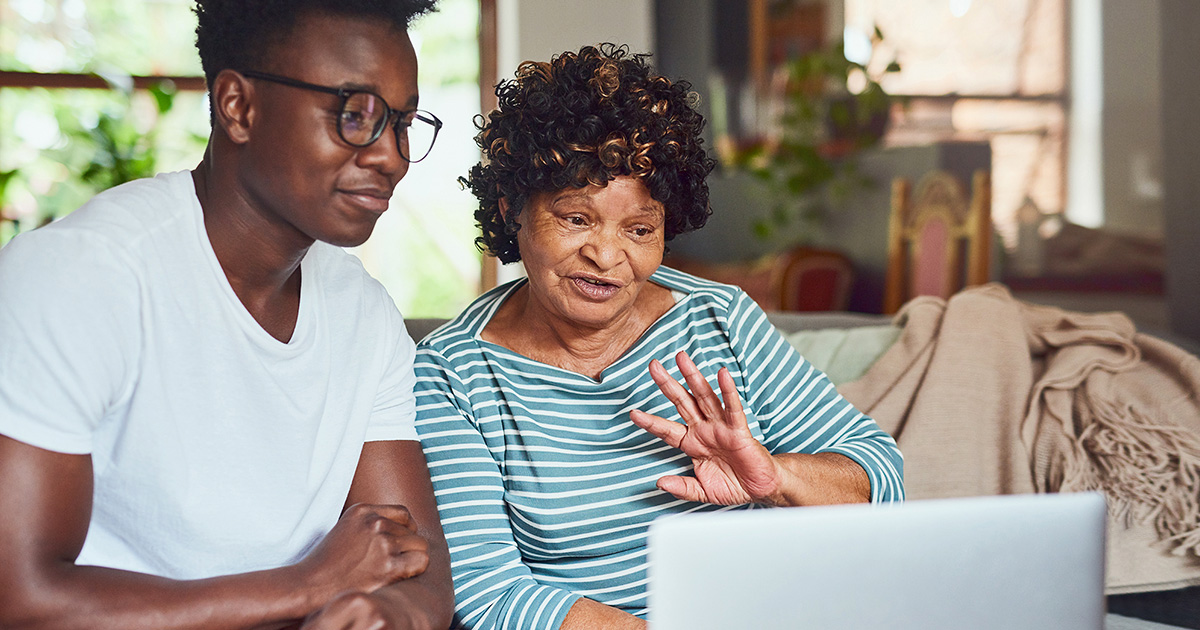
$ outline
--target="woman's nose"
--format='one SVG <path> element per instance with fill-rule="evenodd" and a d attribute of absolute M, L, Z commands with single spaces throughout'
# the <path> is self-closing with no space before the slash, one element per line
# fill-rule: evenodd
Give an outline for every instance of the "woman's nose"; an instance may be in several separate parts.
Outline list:
<path fill-rule="evenodd" d="M 598 230 L 588 240 L 581 249 L 581 253 L 596 264 L 602 270 L 609 269 L 619 264 L 624 257 L 624 252 L 621 246 L 618 233 L 608 230 Z"/>

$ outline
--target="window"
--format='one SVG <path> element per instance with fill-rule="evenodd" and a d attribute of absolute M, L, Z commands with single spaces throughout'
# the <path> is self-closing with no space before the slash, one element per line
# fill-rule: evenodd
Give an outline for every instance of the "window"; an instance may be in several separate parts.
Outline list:
<path fill-rule="evenodd" d="M 445 122 L 431 156 L 411 167 L 408 176 L 400 182 L 390 208 L 380 220 L 369 242 L 356 249 L 368 270 L 386 286 L 406 317 L 454 316 L 478 294 L 481 266 L 480 254 L 473 244 L 476 231 L 473 215 L 476 199 L 456 182 L 480 157 L 474 142 L 474 116 L 479 113 L 479 93 L 478 0 L 440 0 L 439 10 L 416 21 L 411 34 L 420 64 L 421 107 L 434 113 Z"/>
<path fill-rule="evenodd" d="M 0 214 L 5 231 L 0 234 L 0 245 L 19 229 L 29 229 L 70 212 L 98 190 L 114 183 L 112 176 L 118 172 L 134 176 L 161 170 L 188 168 L 199 160 L 208 133 L 207 108 L 199 63 L 192 44 L 195 21 L 189 1 L 110 1 L 106 2 L 10 0 L 0 5 Z M 149 76 L 174 76 L 174 81 L 162 82 Z"/>
<path fill-rule="evenodd" d="M 993 219 L 999 233 L 1010 245 L 1015 238 L 1017 210 L 1028 197 L 1045 213 L 1062 213 L 1066 203 L 1067 33 L 1065 0 L 1014 0 L 996 3 L 979 0 L 845 0 L 846 41 L 863 40 L 876 24 L 886 36 L 883 45 L 892 49 L 903 70 L 885 77 L 882 84 L 891 93 L 908 97 L 909 105 L 894 118 L 887 142 L 894 144 L 920 144 L 938 140 L 988 139 L 992 146 Z"/>

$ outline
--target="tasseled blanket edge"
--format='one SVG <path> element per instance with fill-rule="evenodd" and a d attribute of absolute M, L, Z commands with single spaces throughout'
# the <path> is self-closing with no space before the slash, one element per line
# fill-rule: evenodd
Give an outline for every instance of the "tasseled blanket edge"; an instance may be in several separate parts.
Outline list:
<path fill-rule="evenodd" d="M 1148 417 L 1147 413 L 1130 406 L 1121 408 L 1102 397 L 1089 395 L 1085 386 L 1076 391 L 1074 436 L 1069 436 L 1070 453 L 1065 453 L 1061 491 L 1101 491 L 1108 497 L 1110 513 L 1124 524 L 1152 521 L 1161 542 L 1169 543 L 1172 555 L 1200 555 L 1200 437 L 1163 418 Z"/>

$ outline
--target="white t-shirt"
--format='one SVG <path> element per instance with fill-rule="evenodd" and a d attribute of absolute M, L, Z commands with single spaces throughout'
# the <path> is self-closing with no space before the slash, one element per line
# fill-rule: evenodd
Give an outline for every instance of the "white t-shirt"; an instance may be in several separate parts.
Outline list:
<path fill-rule="evenodd" d="M 294 333 L 288 344 L 271 337 L 253 318 L 233 292 L 210 246 L 190 173 L 178 172 L 126 184 L 101 194 L 65 219 L 18 237 L 0 251 L 0 433 L 46 450 L 92 456 L 95 483 L 92 519 L 78 563 L 190 579 L 276 567 L 296 561 L 327 533 L 341 514 L 364 441 L 416 439 L 412 367 L 415 348 L 390 297 L 351 254 L 323 243 L 314 243 L 301 264 L 301 303 Z"/>

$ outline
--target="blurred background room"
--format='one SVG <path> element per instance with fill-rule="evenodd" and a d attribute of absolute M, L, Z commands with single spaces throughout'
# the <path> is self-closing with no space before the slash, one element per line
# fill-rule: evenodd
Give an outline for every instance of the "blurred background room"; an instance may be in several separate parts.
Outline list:
<path fill-rule="evenodd" d="M 477 159 L 473 117 L 491 107 L 494 81 L 510 76 L 519 62 L 606 40 L 647 52 L 665 75 L 690 81 L 698 95 L 718 169 L 711 178 L 713 216 L 707 228 L 669 243 L 669 264 L 743 285 L 769 309 L 885 312 L 888 290 L 907 296 L 916 288 L 912 275 L 900 289 L 889 269 L 901 255 L 929 259 L 933 241 L 902 245 L 892 220 L 904 189 L 915 199 L 927 173 L 944 170 L 957 180 L 966 206 L 984 199 L 987 229 L 970 234 L 977 275 L 954 269 L 959 285 L 980 277 L 1005 283 L 1019 298 L 1086 311 L 1122 310 L 1145 328 L 1200 340 L 1200 259 L 1191 254 L 1200 244 L 1195 205 L 1200 124 L 1190 110 L 1199 102 L 1200 76 L 1189 64 L 1200 55 L 1200 2 L 1181 0 L 441 0 L 439 12 L 418 21 L 412 32 L 421 62 L 421 104 L 447 122 L 432 157 L 413 168 L 372 238 L 356 251 L 409 317 L 450 317 L 487 287 L 521 272 L 481 257 L 473 243 L 472 197 L 456 182 Z M 186 0 L 3 0 L 0 4 L 0 242 L 70 212 L 98 190 L 157 171 L 191 168 L 198 162 L 209 129 L 204 84 L 193 46 L 194 17 Z"/>

